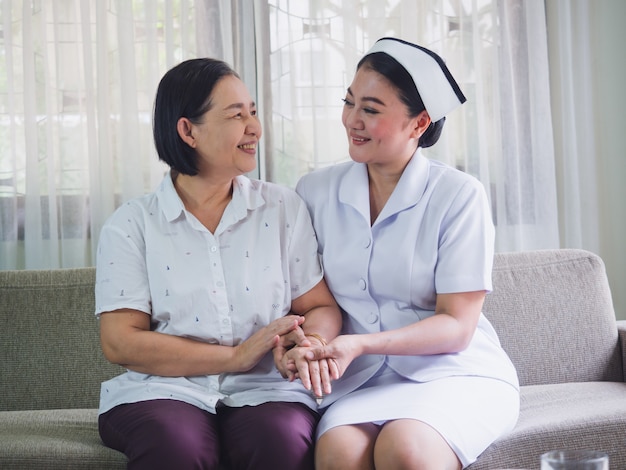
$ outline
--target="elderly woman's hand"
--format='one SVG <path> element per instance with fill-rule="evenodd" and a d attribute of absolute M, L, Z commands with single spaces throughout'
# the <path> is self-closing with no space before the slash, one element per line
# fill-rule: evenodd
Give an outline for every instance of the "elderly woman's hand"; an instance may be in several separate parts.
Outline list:
<path fill-rule="evenodd" d="M 263 357 L 267 352 L 277 347 L 281 342 L 281 337 L 294 331 L 301 330 L 300 325 L 305 321 L 304 317 L 297 315 L 288 315 L 273 321 L 269 324 L 256 332 L 249 338 L 234 348 L 235 352 L 233 360 L 235 364 L 233 370 L 244 372 L 253 368 Z"/>
<path fill-rule="evenodd" d="M 292 379 L 293 372 L 287 367 L 287 363 L 285 360 L 285 356 L 286 352 L 295 346 L 301 346 L 306 347 L 311 345 L 311 343 L 305 334 L 301 327 L 299 327 L 283 335 L 281 335 L 278 343 L 272 350 L 276 367 L 284 378 Z"/>

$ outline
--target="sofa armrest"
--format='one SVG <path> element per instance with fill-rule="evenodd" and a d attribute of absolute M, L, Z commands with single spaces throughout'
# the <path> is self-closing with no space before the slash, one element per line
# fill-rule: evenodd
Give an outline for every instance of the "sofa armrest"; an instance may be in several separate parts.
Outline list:
<path fill-rule="evenodd" d="M 618 320 L 617 323 L 619 344 L 621 349 L 622 364 L 623 372 L 623 378 L 626 383 L 626 320 Z"/>

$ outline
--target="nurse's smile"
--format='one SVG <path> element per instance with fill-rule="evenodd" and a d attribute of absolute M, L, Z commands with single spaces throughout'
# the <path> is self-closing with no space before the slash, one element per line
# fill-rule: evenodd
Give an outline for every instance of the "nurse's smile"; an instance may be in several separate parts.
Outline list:
<path fill-rule="evenodd" d="M 370 141 L 371 139 L 363 137 L 361 137 L 357 135 L 350 134 L 350 139 L 352 144 L 357 145 L 361 145 L 366 143 Z"/>

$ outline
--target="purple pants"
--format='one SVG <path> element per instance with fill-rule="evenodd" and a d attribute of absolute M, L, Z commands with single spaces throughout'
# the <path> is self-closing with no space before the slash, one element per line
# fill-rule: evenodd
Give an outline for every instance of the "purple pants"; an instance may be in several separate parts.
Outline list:
<path fill-rule="evenodd" d="M 118 406 L 99 416 L 99 431 L 105 445 L 122 452 L 129 458 L 127 469 L 218 469 L 220 465 L 231 470 L 250 469 L 313 470 L 314 430 L 319 419 L 318 414 L 301 403 L 275 402 L 237 408 L 220 406 L 215 415 L 184 402 L 166 399 L 146 401 Z"/>

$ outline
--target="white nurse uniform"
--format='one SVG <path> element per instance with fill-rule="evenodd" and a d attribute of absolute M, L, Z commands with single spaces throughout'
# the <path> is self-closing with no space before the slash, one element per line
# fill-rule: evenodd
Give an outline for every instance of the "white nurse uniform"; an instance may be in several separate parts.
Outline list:
<path fill-rule="evenodd" d="M 494 232 L 488 201 L 482 184 L 470 175 L 438 162 L 426 159 L 418 149 L 406 168 L 389 200 L 374 223 L 370 224 L 367 168 L 365 164 L 350 162 L 318 170 L 303 177 L 296 188 L 311 212 L 327 283 L 344 313 L 344 334 L 373 333 L 402 327 L 434 315 L 436 294 L 491 290 Z M 318 428 L 318 436 L 333 426 L 405 418 L 422 420 L 441 432 L 466 467 L 498 436 L 514 427 L 519 412 L 519 385 L 515 368 L 500 345 L 496 332 L 482 313 L 471 344 L 464 351 L 453 354 L 398 356 L 365 355 L 357 358 L 333 386 L 333 391 L 320 405 L 326 409 Z"/>

